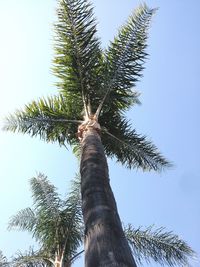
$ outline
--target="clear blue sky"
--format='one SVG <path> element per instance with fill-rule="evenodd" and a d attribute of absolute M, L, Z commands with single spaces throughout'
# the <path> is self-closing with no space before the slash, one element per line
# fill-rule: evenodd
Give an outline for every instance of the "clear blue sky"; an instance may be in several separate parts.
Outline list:
<path fill-rule="evenodd" d="M 150 55 L 144 72 L 144 76 L 138 86 L 141 96 L 142 105 L 129 112 L 129 116 L 133 124 L 139 133 L 146 134 L 159 148 L 164 155 L 174 163 L 174 168 L 166 171 L 161 174 L 130 171 L 113 162 L 109 161 L 111 182 L 121 218 L 126 223 L 131 222 L 135 227 L 148 225 L 165 226 L 168 231 L 172 230 L 189 243 L 196 252 L 200 253 L 199 237 L 200 233 L 200 161 L 199 157 L 200 145 L 199 138 L 200 134 L 199 119 L 200 109 L 199 98 L 200 55 L 199 51 L 200 43 L 199 31 L 200 19 L 199 13 L 200 1 L 174 0 L 165 1 L 157 0 L 146 0 L 147 5 L 159 8 L 150 28 L 148 51 Z M 56 19 L 55 12 L 56 0 L 37 1 L 29 0 L 0 0 L 0 86 L 1 90 L 0 107 L 1 126 L 3 117 L 17 108 L 23 108 L 24 104 L 42 96 L 52 95 L 57 92 L 53 84 L 55 79 L 52 75 L 50 69 L 53 56 L 53 23 Z M 20 209 L 31 205 L 31 196 L 28 180 L 38 172 L 44 172 L 59 189 L 59 193 L 64 194 L 67 190 L 67 186 L 77 169 L 76 161 L 71 152 L 61 148 L 56 144 L 47 144 L 39 140 L 25 135 L 0 132 L 0 162 L 1 166 L 0 179 L 0 248 L 8 257 L 14 254 L 18 249 L 24 250 L 34 243 L 26 233 L 7 232 L 6 227 L 10 216 Z M 105 47 L 131 12 L 140 2 L 136 0 L 93 0 L 96 16 L 99 22 L 98 27 L 98 33 L 102 40 L 102 46 Z M 83 266 L 78 261 L 74 266 Z M 192 266 L 196 267 L 200 264 L 195 262 Z"/>

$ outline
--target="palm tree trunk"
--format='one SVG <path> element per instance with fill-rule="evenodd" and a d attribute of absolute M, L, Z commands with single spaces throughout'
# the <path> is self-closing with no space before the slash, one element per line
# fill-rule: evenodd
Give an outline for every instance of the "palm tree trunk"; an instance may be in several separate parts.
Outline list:
<path fill-rule="evenodd" d="M 94 128 L 88 127 L 87 131 L 85 131 L 81 142 L 82 146 L 81 165 L 80 164 L 81 180 L 82 206 L 85 228 L 85 267 L 115 267 L 119 266 L 122 267 L 136 267 L 130 248 L 124 234 L 118 213 L 116 203 L 109 183 L 108 166 L 100 136 Z"/>
<path fill-rule="evenodd" d="M 59 254 L 56 252 L 55 259 L 55 261 L 54 266 L 57 267 L 62 267 L 62 264 L 61 263 Z"/>

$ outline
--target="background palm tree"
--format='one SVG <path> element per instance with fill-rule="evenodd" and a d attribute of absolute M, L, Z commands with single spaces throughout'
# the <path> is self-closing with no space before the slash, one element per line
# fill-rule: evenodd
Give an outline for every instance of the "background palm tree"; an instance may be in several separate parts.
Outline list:
<path fill-rule="evenodd" d="M 37 176 L 30 180 L 32 195 L 34 203 L 34 208 L 26 208 L 21 210 L 15 215 L 11 219 L 9 223 L 8 229 L 13 229 L 26 231 L 30 232 L 35 239 L 39 242 L 41 248 L 37 251 L 31 249 L 24 254 L 19 253 L 14 262 L 21 265 L 30 263 L 38 265 L 38 264 L 53 265 L 57 267 L 69 267 L 71 264 L 79 254 L 78 249 L 81 243 L 83 234 L 82 227 L 82 220 L 80 198 L 80 190 L 77 191 L 76 179 L 73 183 L 72 189 L 67 198 L 62 201 L 55 188 L 42 173 Z"/>
<path fill-rule="evenodd" d="M 32 195 L 34 202 L 34 208 L 27 208 L 20 211 L 10 219 L 9 225 L 9 229 L 27 231 L 31 233 L 40 244 L 40 250 L 35 250 L 32 248 L 24 252 L 18 251 L 12 259 L 10 266 L 33 267 L 45 266 L 49 267 L 60 266 L 70 266 L 84 251 L 76 252 L 83 239 L 83 235 L 81 223 L 80 188 L 80 180 L 78 176 L 73 180 L 72 189 L 69 195 L 64 201 L 60 199 L 55 187 L 49 182 L 46 176 L 39 174 L 37 177 L 30 180 Z M 124 226 L 123 229 L 130 245 L 135 259 L 140 265 L 144 261 L 149 262 L 154 261 L 163 265 L 174 266 L 188 264 L 188 259 L 195 255 L 188 245 L 171 232 L 166 232 L 164 228 L 155 229 L 152 227 L 135 229 L 130 223 L 128 226 Z M 8 261 L 0 252 L 0 262 L 5 265 Z M 58 258 L 63 259 L 63 264 L 61 261 L 57 262 Z M 57 208 L 57 214 L 55 220 L 55 208 Z M 68 203 L 66 209 L 65 205 L 66 201 Z"/>
<path fill-rule="evenodd" d="M 114 157 L 120 162 L 130 168 L 141 168 L 145 170 L 159 170 L 170 165 L 168 161 L 159 153 L 156 147 L 143 136 L 137 134 L 135 129 L 131 129 L 130 125 L 125 116 L 125 111 L 135 104 L 139 104 L 138 93 L 132 89 L 141 75 L 144 61 L 147 55 L 145 50 L 147 37 L 147 30 L 155 9 L 150 9 L 145 5 L 140 6 L 121 29 L 115 39 L 105 51 L 101 49 L 99 40 L 96 36 L 96 25 L 91 5 L 85 0 L 61 0 L 58 12 L 58 22 L 56 26 L 56 56 L 54 60 L 54 71 L 60 80 L 57 85 L 60 90 L 59 95 L 45 99 L 34 101 L 26 106 L 24 111 L 17 111 L 15 115 L 8 118 L 5 129 L 14 131 L 18 130 L 24 133 L 28 133 L 33 136 L 38 135 L 46 141 L 57 141 L 62 145 L 66 143 L 73 145 L 80 144 L 82 149 L 80 169 L 82 181 L 81 185 L 83 214 L 85 226 L 85 266 L 112 266 L 117 265 L 136 266 L 123 231 L 112 191 L 109 183 L 107 162 L 104 152 L 110 157 Z"/>

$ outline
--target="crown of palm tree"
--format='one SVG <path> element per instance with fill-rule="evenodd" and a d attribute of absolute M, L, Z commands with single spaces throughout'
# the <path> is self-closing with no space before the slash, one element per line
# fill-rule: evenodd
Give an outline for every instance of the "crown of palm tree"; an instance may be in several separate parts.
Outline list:
<path fill-rule="evenodd" d="M 60 0 L 60 5 L 58 9 L 58 21 L 55 27 L 56 32 L 55 43 L 55 54 L 53 71 L 58 78 L 57 86 L 59 90 L 58 95 L 44 99 L 40 99 L 25 106 L 24 110 L 18 111 L 6 119 L 6 123 L 4 129 L 14 131 L 19 131 L 23 133 L 27 133 L 33 136 L 40 136 L 40 138 L 48 142 L 53 142 L 58 141 L 60 145 L 68 144 L 75 145 L 79 142 L 76 135 L 78 125 L 93 118 L 101 124 L 101 132 L 102 140 L 107 156 L 113 157 L 118 161 L 130 168 L 135 167 L 140 167 L 145 170 L 159 170 L 171 164 L 158 152 L 156 147 L 143 136 L 139 135 L 130 125 L 129 121 L 125 118 L 125 112 L 134 105 L 139 103 L 139 94 L 134 89 L 137 82 L 141 76 L 144 66 L 144 62 L 147 56 L 146 50 L 147 32 L 152 17 L 156 10 L 148 8 L 145 4 L 140 6 L 129 18 L 123 27 L 119 30 L 118 34 L 105 51 L 101 48 L 99 39 L 96 36 L 96 21 L 93 15 L 93 9 L 90 3 L 86 0 Z"/>

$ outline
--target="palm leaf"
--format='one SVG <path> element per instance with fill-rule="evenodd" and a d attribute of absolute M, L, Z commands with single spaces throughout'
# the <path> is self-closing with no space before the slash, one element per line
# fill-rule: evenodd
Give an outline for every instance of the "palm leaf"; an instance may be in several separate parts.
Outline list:
<path fill-rule="evenodd" d="M 114 157 L 120 162 L 125 165 L 129 168 L 141 168 L 144 170 L 160 170 L 165 167 L 170 167 L 171 165 L 158 151 L 156 147 L 149 141 L 147 141 L 145 136 L 141 136 L 137 134 L 135 130 L 132 130 L 129 123 L 125 120 L 116 115 L 112 117 L 112 123 L 108 120 L 104 121 L 104 126 L 102 134 L 102 141 L 104 145 L 106 154 L 110 157 Z"/>
<path fill-rule="evenodd" d="M 37 177 L 33 177 L 30 181 L 31 188 L 34 205 L 36 211 L 41 211 L 45 212 L 49 214 L 49 217 L 56 218 L 58 215 L 60 205 L 60 201 L 61 201 L 57 192 L 55 186 L 50 183 L 45 175 L 39 173 Z"/>
<path fill-rule="evenodd" d="M 42 243 L 46 243 L 45 248 L 47 248 L 54 243 L 54 250 L 56 250 L 59 237 L 58 237 L 57 233 L 58 229 L 58 225 L 61 220 L 60 210 L 62 209 L 62 202 L 56 190 L 55 186 L 50 183 L 45 175 L 40 174 L 36 177 L 34 177 L 30 180 L 32 195 L 34 203 L 34 207 L 36 214 L 37 218 L 38 218 L 34 233 L 35 238 Z"/>
<path fill-rule="evenodd" d="M 94 88 L 96 88 L 99 80 L 95 78 L 98 71 L 101 57 L 101 51 L 99 47 L 99 40 L 95 37 L 96 31 L 96 23 L 93 14 L 93 9 L 88 1 L 82 0 L 61 0 L 58 10 L 58 22 L 55 26 L 56 34 L 57 32 L 55 49 L 56 55 L 54 62 L 54 68 L 53 68 L 55 75 L 61 80 L 57 84 L 58 88 L 61 90 L 62 94 L 69 98 L 72 103 L 76 104 L 76 112 L 82 113 L 81 112 L 80 108 L 84 109 L 87 116 L 89 112 L 89 99 L 94 99 L 90 96 L 94 95 Z"/>
<path fill-rule="evenodd" d="M 176 235 L 171 232 L 166 232 L 163 227 L 157 229 L 153 229 L 153 226 L 147 228 L 143 230 L 139 229 L 134 229 L 130 224 L 124 228 L 125 234 L 127 238 L 132 249 L 133 254 L 140 265 L 144 259 L 148 264 L 152 260 L 162 265 L 177 266 L 188 266 L 189 264 L 188 260 L 195 255 L 194 251 L 187 245 L 187 243 L 182 240 Z"/>
<path fill-rule="evenodd" d="M 62 220 L 63 220 L 61 224 L 66 226 L 65 227 L 64 240 L 64 244 L 65 258 L 72 258 L 76 257 L 77 253 L 77 247 L 82 243 L 84 234 L 83 233 L 83 223 L 82 212 L 81 203 L 80 182 L 80 176 L 76 174 L 76 177 L 72 180 L 71 184 L 71 188 L 69 193 L 67 199 L 63 201 L 63 208 L 64 208 L 61 214 Z M 62 226 L 60 229 L 62 234 L 63 228 L 62 230 Z"/>
<path fill-rule="evenodd" d="M 9 222 L 8 225 L 8 230 L 16 230 L 32 232 L 33 231 L 35 226 L 37 222 L 37 219 L 34 211 L 30 208 L 26 208 L 21 210 L 20 210 L 17 214 L 11 217 Z"/>
<path fill-rule="evenodd" d="M 146 50 L 147 32 L 152 17 L 155 12 L 155 9 L 150 9 L 144 4 L 139 7 L 129 18 L 127 22 L 119 31 L 118 35 L 110 45 L 106 52 L 105 67 L 103 90 L 104 90 L 104 97 L 98 108 L 97 112 L 97 116 L 98 116 L 103 106 L 103 108 L 108 105 L 111 110 L 120 111 L 120 112 L 128 108 L 135 103 L 139 103 L 138 96 L 138 92 L 133 92 L 131 88 L 134 87 L 140 76 L 143 69 L 144 62 L 147 56 Z"/>
<path fill-rule="evenodd" d="M 54 261 L 47 254 L 40 250 L 38 251 L 34 251 L 30 246 L 29 250 L 24 252 L 18 251 L 14 257 L 12 259 L 12 266 L 17 267 L 53 267 L 54 265 Z"/>
<path fill-rule="evenodd" d="M 73 113 L 71 109 L 67 106 L 66 99 L 60 95 L 55 97 L 49 97 L 47 100 L 41 99 L 38 102 L 34 101 L 25 107 L 24 111 L 18 111 L 13 115 L 7 116 L 5 123 L 4 130 L 17 131 L 30 134 L 32 136 L 40 136 L 40 138 L 48 142 L 50 141 L 53 142 L 58 141 L 61 145 L 65 142 L 72 143 L 77 141 L 75 134 L 77 130 L 77 123 L 80 123 L 79 118 L 77 114 Z"/>

